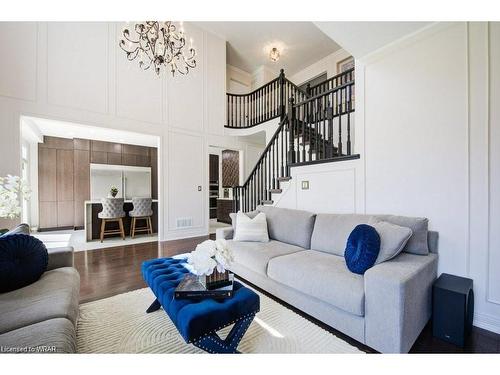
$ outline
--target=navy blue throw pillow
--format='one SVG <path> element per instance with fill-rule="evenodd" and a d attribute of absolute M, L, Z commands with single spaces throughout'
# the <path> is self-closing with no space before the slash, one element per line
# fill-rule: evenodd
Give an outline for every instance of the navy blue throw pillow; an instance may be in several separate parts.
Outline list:
<path fill-rule="evenodd" d="M 0 293 L 3 293 L 18 289 L 31 284 L 39 279 L 46 269 L 48 262 L 48 253 L 44 244 L 38 239 L 26 234 L 14 234 L 0 237 Z"/>
<path fill-rule="evenodd" d="M 351 272 L 362 275 L 370 268 L 374 265 L 380 250 L 380 237 L 375 228 L 369 225 L 361 224 L 355 227 L 348 238 L 344 255 L 347 267 Z"/>

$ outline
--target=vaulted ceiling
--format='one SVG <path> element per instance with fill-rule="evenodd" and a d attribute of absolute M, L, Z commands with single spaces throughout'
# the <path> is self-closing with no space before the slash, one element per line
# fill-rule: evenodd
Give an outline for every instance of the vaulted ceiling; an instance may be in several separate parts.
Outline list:
<path fill-rule="evenodd" d="M 327 36 L 316 26 L 311 22 L 195 22 L 196 24 L 210 32 L 214 33 L 227 40 L 227 63 L 248 72 L 253 72 L 261 66 L 265 66 L 276 72 L 283 67 L 287 74 L 291 75 L 339 49 L 341 47 Z M 269 52 L 272 47 L 277 47 L 280 51 L 281 56 L 278 62 L 272 62 L 269 58 Z"/>

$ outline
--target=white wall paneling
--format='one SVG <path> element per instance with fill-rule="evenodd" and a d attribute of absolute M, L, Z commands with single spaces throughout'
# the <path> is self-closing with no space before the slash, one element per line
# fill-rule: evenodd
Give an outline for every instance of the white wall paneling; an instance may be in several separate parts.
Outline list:
<path fill-rule="evenodd" d="M 489 150 L 489 184 L 490 200 L 489 204 L 490 220 L 489 228 L 490 232 L 489 244 L 488 295 L 488 301 L 495 304 L 500 305 L 500 226 L 500 22 L 491 23 L 488 31 L 489 43 L 489 95 L 489 123 L 490 127 L 489 132 L 490 137 Z"/>
<path fill-rule="evenodd" d="M 225 111 L 225 41 L 189 24 L 185 25 L 186 33 L 193 38 L 199 64 L 186 76 L 169 77 L 168 71 L 158 78 L 153 71 L 141 71 L 136 61 L 128 63 L 124 52 L 118 47 L 118 40 L 123 24 L 113 23 L 41 23 L 0 23 L 0 42 L 5 55 L 0 61 L 0 148 L 5 159 L 0 166 L 0 175 L 20 174 L 20 119 L 23 115 L 84 125 L 136 132 L 157 136 L 160 142 L 159 161 L 160 238 L 164 240 L 192 236 L 199 236 L 208 234 L 208 217 L 205 193 L 208 189 L 205 165 L 208 161 L 208 153 L 204 151 L 209 143 L 218 144 L 231 149 L 246 150 L 248 142 L 224 135 Z M 176 217 L 193 217 L 193 228 L 179 230 L 174 228 Z M 1 227 L 11 227 L 17 221 L 0 221 Z M 197 185 L 202 185 L 202 192 L 197 192 Z"/>
<path fill-rule="evenodd" d="M 203 138 L 199 136 L 184 134 L 170 131 L 169 138 L 168 154 L 169 172 L 168 180 L 169 190 L 168 213 L 169 230 L 190 230 L 194 228 L 198 228 L 204 225 L 204 194 L 205 188 L 198 192 L 198 186 L 203 187 L 207 185 L 204 177 L 205 171 L 204 164 L 205 156 Z M 192 226 L 182 229 L 177 227 L 177 219 L 192 219 Z"/>
<path fill-rule="evenodd" d="M 207 122 L 207 132 L 212 134 L 223 135 L 226 122 L 226 75 L 226 70 L 219 68 L 225 65 L 225 52 L 226 46 L 224 41 L 212 34 L 206 34 L 206 60 L 207 72 L 210 72 L 210 75 L 205 75 Z M 222 124 L 219 122 L 223 120 Z"/>
<path fill-rule="evenodd" d="M 194 26 L 185 24 L 185 33 L 194 40 L 194 45 L 197 55 L 196 61 L 197 65 L 195 69 L 191 69 L 188 75 L 183 75 L 177 74 L 173 77 L 167 73 L 167 121 L 169 125 L 180 129 L 201 132 L 204 128 L 205 116 L 204 89 L 205 85 L 204 76 L 206 73 L 205 37 L 202 31 Z M 215 78 L 225 78 L 220 73 Z M 208 74 L 213 74 L 216 72 L 211 72 Z"/>
<path fill-rule="evenodd" d="M 37 24 L 33 22 L 25 22 L 21 23 L 9 22 L 0 22 L 0 50 L 2 50 L 2 70 L 0 70 L 0 95 L 20 99 L 33 101 L 36 99 L 37 51 Z"/>
<path fill-rule="evenodd" d="M 47 37 L 47 87 L 48 103 L 106 114 L 108 110 L 108 70 L 109 48 L 108 43 L 109 23 L 63 23 L 56 22 L 48 24 Z"/>
<path fill-rule="evenodd" d="M 152 67 L 145 71 L 139 67 L 137 60 L 131 62 L 127 60 L 125 52 L 119 48 L 114 48 L 114 61 L 116 65 L 116 73 L 115 77 L 116 81 L 116 116 L 154 123 L 161 123 L 163 120 L 163 107 L 165 100 L 164 95 L 165 73 L 170 74 L 168 71 L 159 76 L 155 74 Z M 113 39 L 117 42 L 121 36 L 125 24 L 115 24 L 114 27 L 116 37 Z"/>

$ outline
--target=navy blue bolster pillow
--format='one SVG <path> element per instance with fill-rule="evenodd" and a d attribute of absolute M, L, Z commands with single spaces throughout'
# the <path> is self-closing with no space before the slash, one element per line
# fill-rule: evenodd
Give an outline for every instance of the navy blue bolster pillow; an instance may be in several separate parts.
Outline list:
<path fill-rule="evenodd" d="M 0 237 L 0 293 L 9 292 L 29 285 L 37 281 L 46 270 L 48 262 L 48 254 L 47 249 L 43 243 L 36 238 L 26 234 L 13 234 Z"/>

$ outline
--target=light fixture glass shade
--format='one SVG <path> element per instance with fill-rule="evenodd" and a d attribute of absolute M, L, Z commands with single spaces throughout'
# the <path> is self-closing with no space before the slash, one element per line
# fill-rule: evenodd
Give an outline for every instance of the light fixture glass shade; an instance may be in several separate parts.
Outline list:
<path fill-rule="evenodd" d="M 270 51 L 269 56 L 270 60 L 274 62 L 276 62 L 278 61 L 280 57 L 280 53 L 278 49 L 275 47 L 273 47 Z"/>

